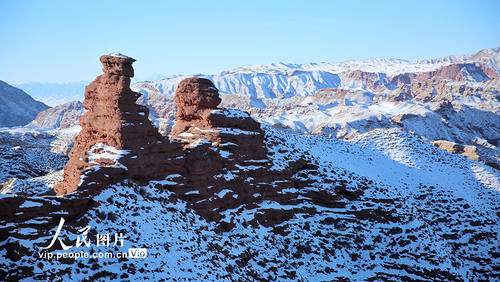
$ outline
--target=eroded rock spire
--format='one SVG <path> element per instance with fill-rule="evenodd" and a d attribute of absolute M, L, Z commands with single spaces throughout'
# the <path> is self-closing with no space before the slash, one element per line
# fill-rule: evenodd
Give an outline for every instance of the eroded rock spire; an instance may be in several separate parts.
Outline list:
<path fill-rule="evenodd" d="M 86 87 L 83 105 L 87 111 L 80 119 L 81 131 L 77 137 L 75 144 L 69 155 L 69 160 L 64 169 L 64 180 L 53 189 L 59 195 L 70 193 L 78 189 L 86 189 L 95 190 L 125 178 L 129 178 L 138 182 L 159 178 L 182 167 L 182 153 L 178 146 L 161 136 L 148 118 L 149 112 L 146 106 L 135 104 L 140 95 L 130 89 L 130 79 L 134 74 L 132 64 L 135 60 L 122 54 L 115 53 L 101 56 L 100 60 L 103 65 L 103 74 Z"/>
<path fill-rule="evenodd" d="M 134 59 L 120 54 L 101 56 L 104 73 L 86 87 L 83 105 L 87 111 L 79 120 L 82 128 L 70 153 L 70 158 L 64 169 L 64 180 L 54 188 L 58 196 L 80 190 L 95 193 L 114 183 L 127 179 L 143 185 L 152 180 L 162 180 L 156 184 L 175 193 L 182 199 L 186 201 L 201 215 L 208 219 L 215 220 L 222 218 L 221 211 L 268 198 L 277 197 L 277 192 L 282 188 L 294 185 L 288 180 L 290 172 L 272 171 L 264 140 L 265 136 L 260 124 L 245 112 L 217 107 L 221 102 L 218 90 L 210 80 L 202 78 L 189 78 L 180 82 L 175 95 L 177 107 L 177 121 L 170 138 L 161 135 L 148 118 L 149 110 L 136 102 L 140 95 L 130 89 L 130 78 L 134 74 L 132 66 Z M 278 180 L 280 184 L 270 184 Z"/>

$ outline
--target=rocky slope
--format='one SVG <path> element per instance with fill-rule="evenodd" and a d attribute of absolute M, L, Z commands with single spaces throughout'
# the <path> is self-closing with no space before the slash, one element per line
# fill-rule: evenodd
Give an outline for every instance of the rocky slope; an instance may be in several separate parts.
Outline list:
<path fill-rule="evenodd" d="M 61 170 L 67 160 L 67 156 L 59 152 L 56 146 L 51 145 L 56 139 L 57 132 L 45 132 L 38 129 L 19 129 L 17 130 L 2 130 L 0 133 L 0 183 L 17 180 L 23 180 L 45 175 L 53 171 Z"/>
<path fill-rule="evenodd" d="M 0 81 L 0 127 L 9 127 L 26 125 L 34 119 L 38 113 L 49 108 L 49 107 L 41 102 L 35 100 L 25 92 L 2 81 Z"/>
<path fill-rule="evenodd" d="M 78 119 L 84 114 L 85 110 L 81 102 L 77 101 L 74 101 L 48 109 L 39 113 L 36 117 L 29 125 L 36 126 L 42 128 L 58 128 L 63 129 L 73 127 L 79 125 Z"/>
<path fill-rule="evenodd" d="M 143 186 L 127 181 L 110 186 L 90 198 L 78 193 L 62 197 L 1 195 L 2 206 L 14 209 L 2 209 L 0 229 L 1 279 L 115 279 L 148 280 L 174 279 L 237 280 L 253 279 L 258 280 L 392 280 L 495 280 L 499 278 L 498 220 L 500 175 L 497 171 L 472 160 L 440 150 L 418 137 L 396 129 L 379 129 L 360 135 L 350 142 L 318 136 L 300 136 L 263 125 L 266 147 L 273 171 L 289 170 L 293 172 L 284 185 L 281 178 L 267 182 L 280 191 L 279 197 L 269 198 L 260 193 L 250 202 L 217 207 L 223 218 L 207 220 L 190 204 L 201 199 L 189 200 L 190 193 L 183 197 L 171 190 L 177 176 L 171 175 Z M 115 254 L 128 251 L 132 247 L 148 248 L 147 258 L 40 258 L 39 254 L 55 253 L 105 252 Z M 120 234 L 124 234 L 123 245 L 111 246 L 96 246 L 96 234 Z M 64 251 L 57 240 L 54 249 L 44 250 L 53 237 L 62 215 L 66 220 L 59 237 L 71 249 Z M 233 203 L 237 193 L 232 188 L 221 191 L 209 199 Z M 91 246 L 75 247 L 75 239 L 82 236 L 81 229 L 90 226 L 87 236 Z M 314 165 L 300 165 L 305 160 Z"/>
<path fill-rule="evenodd" d="M 50 148 L 61 148 L 60 135 L 33 127 L 3 130 L 0 161 L 17 173 L 17 180 L 9 171 L 1 170 L 0 206 L 0 280 L 34 279 L 39 280 L 107 280 L 111 279 L 142 280 L 182 279 L 227 281 L 242 280 L 495 280 L 500 278 L 499 245 L 500 172 L 474 160 L 439 149 L 420 136 L 398 128 L 375 128 L 343 140 L 324 136 L 299 135 L 290 130 L 279 130 L 268 124 L 260 124 L 245 112 L 220 108 L 221 99 L 218 90 L 210 80 L 199 78 L 184 79 L 175 90 L 176 122 L 170 138 L 161 135 L 148 119 L 148 108 L 135 103 L 140 95 L 129 88 L 133 59 L 119 54 L 101 56 L 104 73 L 86 88 L 84 107 L 88 110 L 80 120 L 81 128 L 62 176 L 61 166 L 62 154 L 48 154 Z M 131 258 L 129 248 L 147 248 L 147 257 Z M 440 107 L 431 111 L 448 115 L 453 109 L 449 103 L 441 103 Z M 368 103 L 373 95 L 356 91 L 356 100 Z M 327 110 L 332 99 L 312 94 Z M 460 147 L 441 142 L 435 145 L 459 151 Z M 410 118 L 402 116 L 394 122 L 403 123 Z M 344 107 L 354 106 L 343 97 Z M 338 99 L 348 92 L 337 91 Z M 22 168 L 37 168 L 23 173 Z M 92 257 L 102 254 L 107 258 Z"/>

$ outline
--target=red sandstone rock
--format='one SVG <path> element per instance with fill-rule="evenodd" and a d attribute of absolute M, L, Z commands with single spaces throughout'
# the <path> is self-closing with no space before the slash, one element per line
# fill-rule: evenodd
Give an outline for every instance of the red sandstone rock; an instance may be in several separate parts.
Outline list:
<path fill-rule="evenodd" d="M 100 57 L 104 73 L 86 87 L 83 107 L 88 110 L 80 119 L 82 130 L 76 139 L 75 145 L 69 154 L 70 158 L 64 169 L 64 181 L 54 188 L 55 192 L 59 195 L 70 193 L 78 189 L 90 188 L 95 190 L 125 178 L 129 178 L 142 183 L 152 179 L 159 179 L 171 173 L 182 170 L 182 153 L 177 145 L 162 137 L 148 119 L 148 109 L 144 106 L 135 104 L 140 95 L 130 89 L 130 79 L 134 74 L 132 63 L 136 60 L 122 55 L 116 56 L 105 55 Z"/>
<path fill-rule="evenodd" d="M 101 56 L 104 73 L 86 87 L 84 105 L 88 111 L 79 119 L 82 129 L 70 154 L 70 159 L 64 169 L 64 180 L 53 189 L 59 195 L 79 190 L 95 193 L 115 182 L 127 179 L 143 184 L 151 180 L 160 180 L 168 177 L 169 181 L 159 185 L 174 192 L 207 220 L 219 220 L 223 210 L 235 208 L 243 204 L 252 205 L 257 201 L 268 199 L 280 202 L 295 201 L 296 194 L 290 193 L 284 196 L 279 193 L 280 189 L 292 187 L 299 188 L 308 184 L 292 178 L 296 173 L 313 166 L 304 161 L 282 171 L 271 171 L 264 139 L 264 133 L 259 124 L 247 112 L 217 108 L 221 101 L 218 91 L 211 81 L 203 78 L 188 78 L 180 83 L 175 95 L 178 119 L 171 135 L 172 140 L 162 137 L 148 119 L 148 109 L 135 103 L 140 94 L 129 89 L 130 78 L 133 74 L 131 57 Z"/>
<path fill-rule="evenodd" d="M 172 132 L 171 138 L 179 141 L 190 146 L 197 140 L 206 140 L 211 142 L 213 146 L 218 147 L 226 141 L 244 141 L 239 144 L 245 146 L 251 143 L 258 148 L 263 148 L 263 133 L 258 122 L 253 119 L 248 113 L 234 110 L 220 109 L 217 108 L 221 101 L 219 97 L 218 90 L 210 80 L 201 78 L 189 78 L 180 82 L 179 86 L 175 94 L 175 100 L 178 108 L 177 115 L 177 122 Z"/>
<path fill-rule="evenodd" d="M 171 138 L 183 144 L 186 155 L 186 186 L 172 188 L 184 199 L 196 203 L 192 206 L 202 215 L 209 219 L 217 219 L 218 213 L 213 211 L 222 208 L 235 207 L 243 203 L 249 203 L 255 201 L 252 195 L 258 192 L 264 194 L 275 194 L 276 190 L 264 183 L 271 183 L 273 178 L 279 178 L 279 175 L 273 175 L 269 170 L 269 162 L 267 156 L 267 150 L 264 144 L 264 134 L 259 125 L 247 112 L 217 108 L 221 101 L 217 89 L 210 80 L 199 78 L 188 78 L 181 82 L 175 94 L 175 99 L 178 108 L 177 115 L 177 121 L 172 131 Z M 223 190 L 233 191 L 225 197 L 214 196 Z M 197 190 L 194 196 L 187 192 Z"/>
<path fill-rule="evenodd" d="M 192 78 L 185 79 L 179 83 L 175 96 L 175 101 L 178 107 L 177 116 L 178 120 L 184 120 L 188 121 L 202 118 L 209 113 L 211 109 L 215 109 L 220 104 L 221 100 L 217 89 L 211 81 L 207 79 L 194 77 Z"/>
<path fill-rule="evenodd" d="M 479 63 L 465 63 L 461 64 L 452 64 L 441 67 L 438 69 L 433 71 L 416 73 L 404 73 L 393 76 L 390 80 L 391 84 L 397 85 L 406 84 L 410 84 L 414 80 L 420 82 L 439 81 L 447 80 L 456 81 L 467 81 L 467 76 L 475 75 L 479 78 L 482 77 L 485 79 L 492 79 L 497 78 L 499 74 Z"/>
<path fill-rule="evenodd" d="M 100 61 L 102 62 L 103 66 L 103 72 L 105 73 L 122 76 L 129 77 L 134 77 L 134 71 L 132 65 L 133 62 L 135 62 L 135 59 L 119 54 L 113 53 L 115 54 L 105 55 L 100 57 Z"/>
<path fill-rule="evenodd" d="M 356 71 L 352 71 L 349 75 L 349 77 L 357 81 L 361 81 L 363 85 L 365 85 L 370 89 L 375 90 L 379 87 L 383 85 L 380 74 L 375 73 L 371 72 L 367 72 L 359 70 L 354 70 Z"/>

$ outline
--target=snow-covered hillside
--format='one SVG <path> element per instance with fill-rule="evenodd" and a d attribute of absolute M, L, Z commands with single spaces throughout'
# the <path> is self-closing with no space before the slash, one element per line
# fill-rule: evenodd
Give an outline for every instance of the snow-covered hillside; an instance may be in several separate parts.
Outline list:
<path fill-rule="evenodd" d="M 0 127 L 8 127 L 25 125 L 33 120 L 39 112 L 48 109 L 48 106 L 36 100 L 20 89 L 14 87 L 0 80 Z"/>
<path fill-rule="evenodd" d="M 452 64 L 479 62 L 496 71 L 500 70 L 500 47 L 492 49 L 486 49 L 469 56 L 455 56 L 431 60 L 413 62 L 397 59 L 388 59 L 378 58 L 359 61 L 349 61 L 338 63 L 323 63 L 289 64 L 282 63 L 263 65 L 250 65 L 223 72 L 217 75 L 180 75 L 150 82 L 139 82 L 133 85 L 135 91 L 147 92 L 151 86 L 163 95 L 173 94 L 178 83 L 184 78 L 194 76 L 204 77 L 212 80 L 222 94 L 236 94 L 249 97 L 257 103 L 257 99 L 278 98 L 284 98 L 314 94 L 319 90 L 327 88 L 370 89 L 360 81 L 359 77 L 353 76 L 353 72 L 358 71 L 375 75 L 381 83 L 390 84 L 388 78 L 401 74 L 431 72 Z"/>
<path fill-rule="evenodd" d="M 256 200 L 254 204 L 220 211 L 226 217 L 219 222 L 207 221 L 190 208 L 189 204 L 164 188 L 164 183 L 173 181 L 155 182 L 142 186 L 126 182 L 109 187 L 93 198 L 94 203 L 81 218 L 68 218 L 59 237 L 69 243 L 80 234 L 79 229 L 90 225 L 89 239 L 95 238 L 96 234 L 124 234 L 124 246 L 79 247 L 78 251 L 125 253 L 130 247 L 147 248 L 148 256 L 142 259 L 124 258 L 41 259 L 38 255 L 51 240 L 56 229 L 44 230 L 47 219 L 40 215 L 17 225 L 1 224 L 1 230 L 10 236 L 0 244 L 0 269 L 12 271 L 0 273 L 2 279 L 24 278 L 77 280 L 84 279 L 120 279 L 141 280 L 186 279 L 219 281 L 240 280 L 298 280 L 314 281 L 352 279 L 357 280 L 494 280 L 499 278 L 499 234 L 500 172 L 480 163 L 437 149 L 419 137 L 397 129 L 379 129 L 362 134 L 350 141 L 345 141 L 318 136 L 301 136 L 265 126 L 267 144 L 274 167 L 286 166 L 292 161 L 307 158 L 314 166 L 298 170 L 293 179 L 308 184 L 302 189 L 291 187 L 282 191 L 282 197 L 273 201 Z M 26 197 L 23 210 L 27 213 L 50 201 L 66 205 L 63 199 L 49 196 Z M 235 227 L 223 233 L 220 225 L 226 222 L 234 223 Z M 22 271 L 13 271 L 15 265 L 23 266 Z M 230 192 L 219 197 L 231 197 Z M 48 215 L 58 219 L 60 215 Z"/>
<path fill-rule="evenodd" d="M 500 80 L 499 75 L 500 47 L 490 49 L 484 49 L 473 55 L 453 56 L 429 60 L 412 62 L 395 59 L 370 59 L 362 61 L 350 61 L 339 63 L 279 64 L 245 66 L 216 75 L 195 75 L 210 78 L 220 91 L 224 106 L 248 111 L 256 118 L 280 128 L 290 129 L 300 134 L 311 134 L 342 138 L 349 138 L 376 128 L 400 127 L 408 131 L 415 132 L 431 141 L 442 140 L 475 147 L 484 162 L 500 168 L 500 114 Z M 131 87 L 144 95 L 142 103 L 148 106 L 156 118 L 173 119 L 175 115 L 175 104 L 172 97 L 178 83 L 187 76 L 174 76 L 157 81 L 136 83 Z"/>
<path fill-rule="evenodd" d="M 45 175 L 50 172 L 60 170 L 68 160 L 67 154 L 75 136 L 79 130 L 79 126 L 63 130 L 44 130 L 34 127 L 20 127 L 12 129 L 0 129 L 0 184 L 8 181 L 13 178 L 20 179 L 28 179 Z"/>

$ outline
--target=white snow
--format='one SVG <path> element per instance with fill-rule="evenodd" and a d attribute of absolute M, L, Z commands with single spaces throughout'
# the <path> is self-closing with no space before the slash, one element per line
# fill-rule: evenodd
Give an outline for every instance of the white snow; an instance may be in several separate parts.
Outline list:
<path fill-rule="evenodd" d="M 35 202 L 27 200 L 24 203 L 18 207 L 21 208 L 26 208 L 39 207 L 43 206 L 43 204 L 39 202 Z"/>
<path fill-rule="evenodd" d="M 220 198 L 223 198 L 225 195 L 229 193 L 234 193 L 231 190 L 225 189 L 223 191 L 222 189 L 219 193 L 215 194 Z"/>
<path fill-rule="evenodd" d="M 130 57 L 129 57 L 121 53 L 115 52 L 111 52 L 113 53 L 109 53 L 108 55 L 113 57 L 128 58 L 132 58 Z"/>
<path fill-rule="evenodd" d="M 235 118 L 248 118 L 251 116 L 247 113 L 242 111 L 229 109 L 215 109 L 217 110 L 213 110 L 211 113 L 215 114 L 224 115 L 228 117 Z"/>
<path fill-rule="evenodd" d="M 99 164 L 98 159 L 106 159 L 111 160 L 115 162 L 117 166 L 124 166 L 119 163 L 119 159 L 125 155 L 129 154 L 130 152 L 126 150 L 119 150 L 112 146 L 107 145 L 103 143 L 96 143 L 91 147 L 87 153 L 88 158 L 88 162 L 94 164 Z"/>
<path fill-rule="evenodd" d="M 178 135 L 178 136 L 187 138 L 194 137 L 195 135 L 191 133 L 187 132 L 183 132 Z"/>

